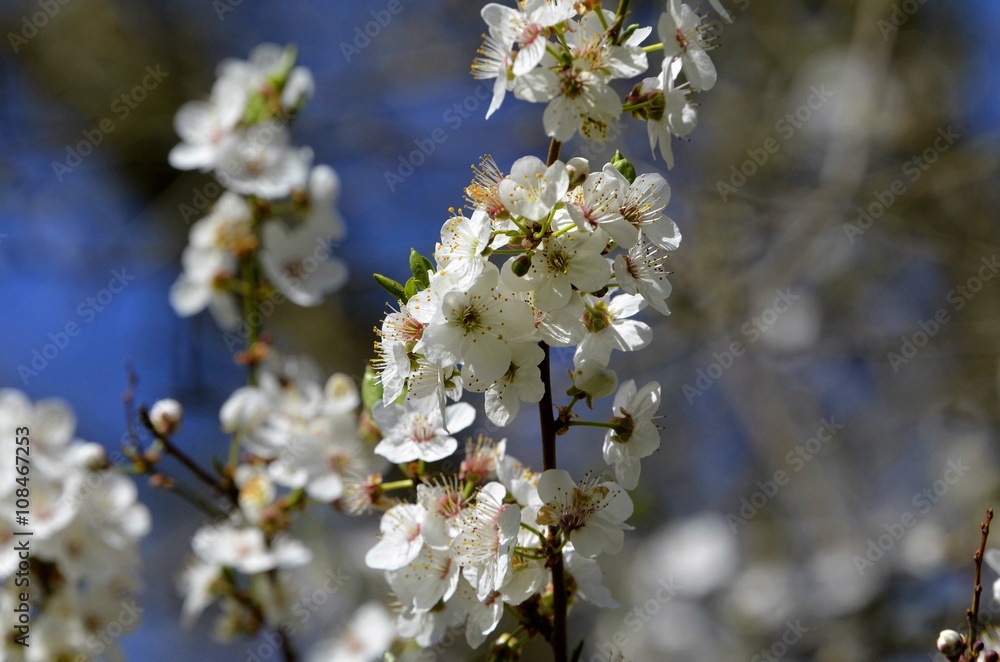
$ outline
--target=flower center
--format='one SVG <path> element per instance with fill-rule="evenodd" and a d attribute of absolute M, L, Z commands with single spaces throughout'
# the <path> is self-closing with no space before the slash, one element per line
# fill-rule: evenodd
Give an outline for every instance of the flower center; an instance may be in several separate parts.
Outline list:
<path fill-rule="evenodd" d="M 480 326 L 480 314 L 477 308 L 470 305 L 459 315 L 458 321 L 459 325 L 465 330 L 466 334 L 476 329 Z"/>

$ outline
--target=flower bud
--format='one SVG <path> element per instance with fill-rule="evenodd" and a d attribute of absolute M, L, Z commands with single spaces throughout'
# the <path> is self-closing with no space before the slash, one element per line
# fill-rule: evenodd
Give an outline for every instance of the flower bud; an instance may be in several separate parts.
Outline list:
<path fill-rule="evenodd" d="M 1000 662 L 1000 653 L 994 650 L 988 650 L 990 651 L 985 651 L 982 655 L 983 662 Z"/>
<path fill-rule="evenodd" d="M 514 274 L 519 277 L 524 277 L 528 272 L 531 266 L 531 255 L 521 255 L 511 264 L 511 269 Z"/>
<path fill-rule="evenodd" d="M 570 181 L 569 188 L 572 189 L 584 183 L 589 174 L 590 170 L 589 161 L 582 157 L 573 157 L 565 164 Z"/>
<path fill-rule="evenodd" d="M 183 409 L 179 402 L 172 399 L 164 399 L 156 402 L 150 411 L 149 416 L 152 425 L 157 434 L 168 437 L 174 434 L 179 428 L 183 418 Z"/>
<path fill-rule="evenodd" d="M 572 373 L 573 384 L 578 389 L 595 398 L 599 398 L 610 395 L 616 391 L 618 384 L 618 379 L 616 373 L 596 361 L 588 359 L 582 359 L 576 369 Z"/>
<path fill-rule="evenodd" d="M 103 469 L 107 464 L 107 456 L 104 447 L 96 443 L 89 442 L 79 445 L 75 450 L 79 465 L 91 471 L 97 471 Z"/>
<path fill-rule="evenodd" d="M 515 637 L 508 633 L 503 633 L 496 641 L 491 648 L 487 658 L 489 662 L 518 662 L 521 658 L 520 643 Z"/>
<path fill-rule="evenodd" d="M 220 420 L 223 430 L 230 433 L 246 433 L 261 425 L 270 413 L 271 405 L 266 396 L 256 387 L 241 387 L 231 395 L 223 405 L 220 411 Z"/>
<path fill-rule="evenodd" d="M 950 660 L 957 660 L 966 648 L 966 642 L 963 636 L 954 630 L 945 630 L 940 633 L 936 643 L 938 650 Z"/>

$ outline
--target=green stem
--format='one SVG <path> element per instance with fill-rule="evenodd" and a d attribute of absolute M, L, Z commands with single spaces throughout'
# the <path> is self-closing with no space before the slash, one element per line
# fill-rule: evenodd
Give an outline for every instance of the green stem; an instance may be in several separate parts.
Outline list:
<path fill-rule="evenodd" d="M 572 420 L 567 422 L 567 426 L 592 427 L 597 427 L 615 430 L 619 430 L 620 426 L 609 422 L 592 421 Z"/>
<path fill-rule="evenodd" d="M 619 44 L 619 39 L 624 22 L 629 10 L 630 0 L 619 0 L 619 4 L 615 12 L 616 20 L 614 29 L 612 33 L 612 37 L 615 44 Z"/>
<path fill-rule="evenodd" d="M 642 47 L 642 51 L 647 53 L 652 52 L 659 51 L 664 49 L 664 45 L 661 41 L 660 43 L 650 45 Z"/>
<path fill-rule="evenodd" d="M 523 522 L 521 524 L 521 528 L 528 530 L 535 534 L 540 540 L 543 545 L 544 545 L 546 541 L 546 537 L 542 532 L 535 528 Z"/>
<path fill-rule="evenodd" d="M 383 491 L 390 491 L 400 489 L 405 489 L 412 488 L 414 484 L 413 479 L 403 479 L 380 484 Z"/>

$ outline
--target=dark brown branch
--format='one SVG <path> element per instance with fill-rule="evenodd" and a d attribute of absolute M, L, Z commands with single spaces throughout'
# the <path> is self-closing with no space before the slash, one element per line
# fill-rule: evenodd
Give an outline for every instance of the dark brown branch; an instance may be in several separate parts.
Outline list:
<path fill-rule="evenodd" d="M 982 591 L 981 576 L 982 563 L 989 533 L 989 528 L 993 515 L 993 509 L 989 508 L 986 513 L 986 520 L 980 523 L 981 533 L 981 538 L 980 545 L 977 551 L 974 555 L 975 567 L 974 592 L 972 608 L 966 611 L 970 629 L 969 640 L 970 647 L 974 644 L 977 638 L 979 626 L 978 619 L 981 595 Z"/>
<path fill-rule="evenodd" d="M 550 527 L 547 566 L 551 568 L 553 588 L 553 608 L 552 631 L 549 641 L 552 647 L 554 662 L 566 662 L 568 658 L 567 633 L 567 620 L 568 600 L 562 554 L 560 548 L 561 535 L 556 527 Z M 543 457 L 543 470 L 555 469 L 557 465 L 556 450 L 557 429 L 553 406 L 550 361 L 550 349 L 546 342 L 540 342 L 544 355 L 539 367 L 544 387 L 543 397 L 539 403 L 539 411 Z M 559 140 L 551 139 L 546 162 L 549 167 L 558 160 L 561 148 Z"/>

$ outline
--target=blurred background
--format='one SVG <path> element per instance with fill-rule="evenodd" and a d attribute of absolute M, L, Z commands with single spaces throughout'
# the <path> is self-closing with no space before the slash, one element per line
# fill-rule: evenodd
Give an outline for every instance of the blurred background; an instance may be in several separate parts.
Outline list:
<path fill-rule="evenodd" d="M 961 626 L 972 595 L 972 562 L 985 509 L 997 503 L 998 358 L 1000 354 L 1000 200 L 997 122 L 1000 7 L 985 0 L 800 0 L 778 3 L 723 0 L 735 22 L 716 23 L 718 86 L 699 97 L 699 127 L 675 149 L 675 170 L 652 158 L 643 126 L 624 117 L 620 134 L 604 150 L 573 140 L 562 156 L 585 155 L 602 162 L 619 146 L 641 172 L 662 171 L 673 189 L 668 211 L 685 236 L 672 261 L 671 317 L 644 316 L 656 331 L 650 348 L 613 359 L 620 376 L 663 384 L 662 448 L 644 464 L 626 549 L 601 561 L 620 609 L 602 612 L 582 605 L 571 614 L 571 640 L 588 639 L 582 660 L 927 660 L 939 629 Z M 472 79 L 468 68 L 481 41 L 480 2 L 406 0 L 372 38 L 363 31 L 387 1 L 313 3 L 165 0 L 140 3 L 96 0 L 61 4 L 35 31 L 27 27 L 43 3 L 9 1 L 0 6 L 0 184 L 1 385 L 70 402 L 78 417 L 78 436 L 116 448 L 125 429 L 122 401 L 128 361 L 139 375 L 139 402 L 175 396 L 188 410 L 181 442 L 199 458 L 226 453 L 216 414 L 222 401 L 246 379 L 210 316 L 178 319 L 166 300 L 197 208 L 214 199 L 211 176 L 173 171 L 165 158 L 176 141 L 172 115 L 187 100 L 207 97 L 220 59 L 245 56 L 260 42 L 294 43 L 318 82 L 316 94 L 293 128 L 294 139 L 340 173 L 348 234 L 336 252 L 352 269 L 349 285 L 318 309 L 282 308 L 267 322 L 281 349 L 314 356 L 323 370 L 362 374 L 387 298 L 369 274 L 404 275 L 410 246 L 428 254 L 480 156 L 490 152 L 504 171 L 523 154 L 545 155 L 540 107 L 510 98 L 487 123 L 489 86 Z M 200 517 L 179 499 L 141 487 L 155 524 L 145 544 L 146 585 L 142 628 L 121 642 L 129 660 L 250 660 L 259 643 L 211 644 L 211 618 L 184 632 L 174 582 Z M 324 563 L 348 577 L 343 587 L 317 606 L 301 644 L 339 632 L 354 603 L 386 596 L 386 584 L 360 562 L 378 522 L 328 513 L 309 534 Z M 560 463 L 577 475 L 601 465 L 599 432 L 560 439 Z M 528 407 L 506 434 L 509 454 L 540 466 L 535 411 Z M 120 100 L 150 72 L 162 73 L 134 108 Z M 71 322 L 81 329 L 51 358 L 37 357 Z M 421 163 L 405 162 L 436 129 L 446 136 Z M 637 18 L 654 25 L 663 4 L 636 0 Z M 438 659 L 483 659 L 460 644 L 434 652 Z M 996 572 L 985 570 L 984 609 L 1000 617 L 1000 603 L 990 603 Z M 572 355 L 555 352 L 555 373 L 564 380 Z M 109 299 L 103 292 L 116 277 L 128 284 Z M 544 660 L 548 649 L 537 645 L 528 656 Z"/>

